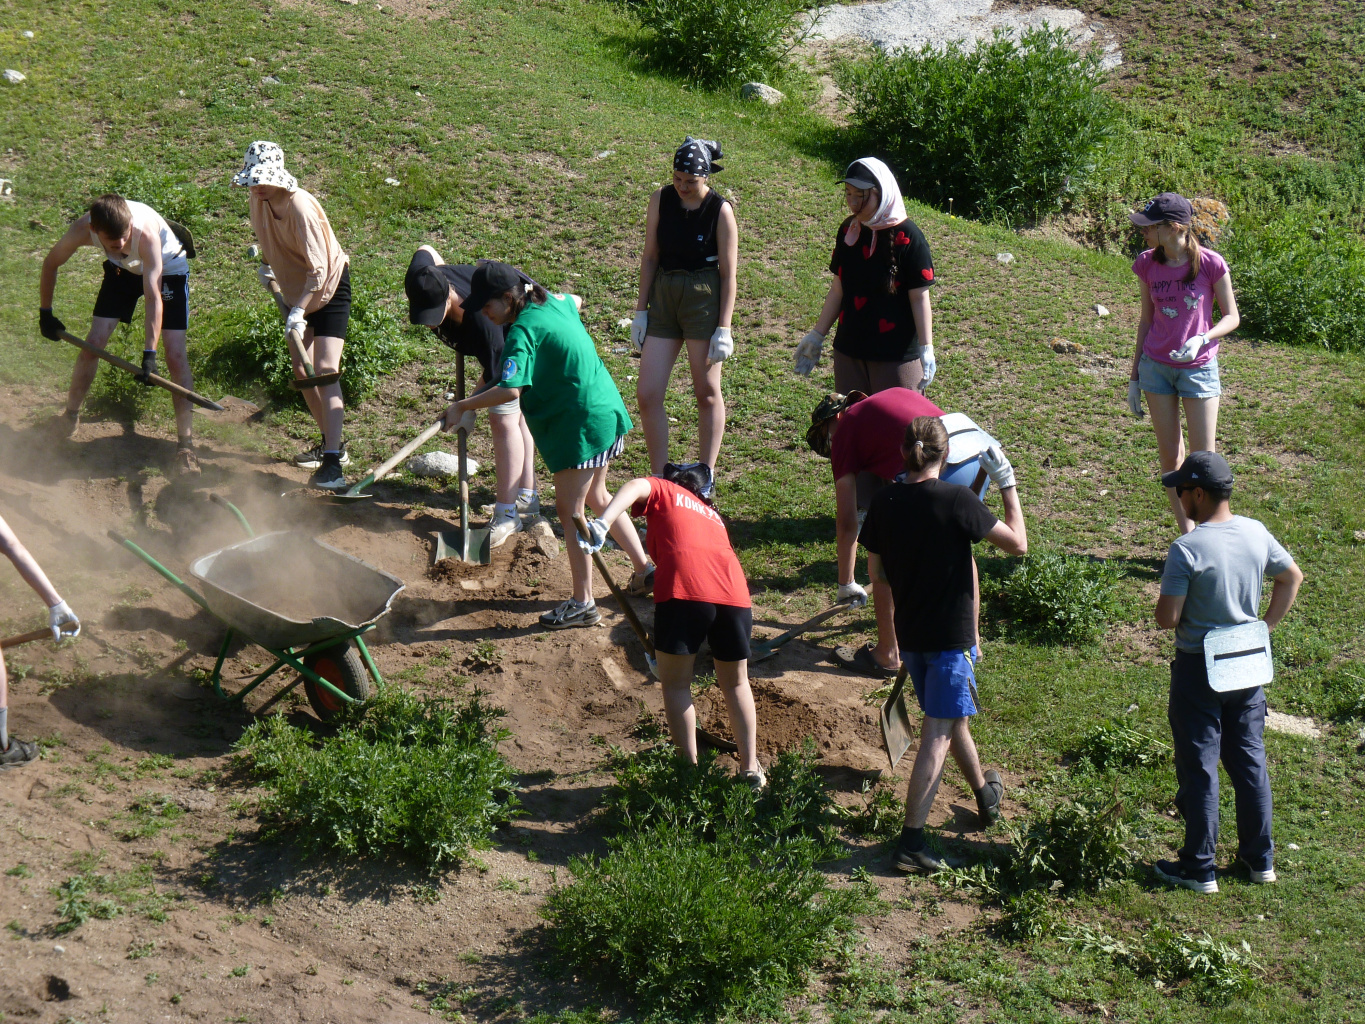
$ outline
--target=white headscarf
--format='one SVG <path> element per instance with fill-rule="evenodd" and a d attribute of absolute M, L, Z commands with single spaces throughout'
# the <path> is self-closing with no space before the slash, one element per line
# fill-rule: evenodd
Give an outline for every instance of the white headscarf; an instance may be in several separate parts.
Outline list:
<path fill-rule="evenodd" d="M 880 204 L 869 219 L 863 220 L 855 216 L 845 234 L 845 243 L 851 246 L 856 244 L 863 224 L 873 231 L 872 249 L 876 246 L 876 231 L 896 225 L 907 219 L 907 214 L 899 187 L 893 174 L 888 166 L 876 157 L 860 158 L 856 163 L 867 169 L 875 178 L 880 195 Z"/>

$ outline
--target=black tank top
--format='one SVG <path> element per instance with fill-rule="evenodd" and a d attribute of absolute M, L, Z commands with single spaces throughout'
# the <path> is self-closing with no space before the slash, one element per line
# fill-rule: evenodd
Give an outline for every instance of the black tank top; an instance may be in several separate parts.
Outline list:
<path fill-rule="evenodd" d="M 659 269 L 666 271 L 683 270 L 692 271 L 718 266 L 718 247 L 717 234 L 719 215 L 722 207 L 727 201 L 715 189 L 711 189 L 697 210 L 686 210 L 672 185 L 661 188 L 657 238 L 659 253 Z"/>

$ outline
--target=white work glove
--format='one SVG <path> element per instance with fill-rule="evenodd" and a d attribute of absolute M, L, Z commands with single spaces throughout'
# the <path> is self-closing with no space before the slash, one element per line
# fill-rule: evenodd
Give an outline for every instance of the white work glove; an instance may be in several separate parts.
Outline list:
<path fill-rule="evenodd" d="M 301 335 L 307 330 L 307 324 L 305 318 L 306 314 L 304 308 L 300 306 L 295 306 L 290 309 L 286 319 L 285 326 L 286 333 L 297 333 Z"/>
<path fill-rule="evenodd" d="M 796 347 L 794 355 L 794 371 L 799 375 L 808 376 L 819 361 L 821 356 L 825 335 L 813 329 L 805 334 Z"/>
<path fill-rule="evenodd" d="M 727 327 L 717 327 L 712 335 L 708 352 L 708 365 L 714 365 L 722 362 L 733 353 L 734 347 L 731 328 Z"/>
<path fill-rule="evenodd" d="M 995 446 L 990 446 L 980 454 L 979 459 L 980 466 L 984 468 L 992 482 L 1002 491 L 1016 486 L 1015 474 L 1011 464 L 1001 449 Z"/>
<path fill-rule="evenodd" d="M 936 373 L 937 365 L 933 345 L 928 343 L 921 348 L 922 379 L 919 383 L 919 390 L 923 393 L 927 386 L 932 383 Z"/>
<path fill-rule="evenodd" d="M 60 641 L 63 637 L 74 638 L 79 635 L 81 627 L 78 618 L 66 602 L 63 600 L 49 608 L 49 624 L 52 631 L 54 641 Z M 63 626 L 74 626 L 74 630 L 63 631 Z"/>
<path fill-rule="evenodd" d="M 847 584 L 840 585 L 837 592 L 837 603 L 848 602 L 851 608 L 859 608 L 865 606 L 868 601 L 868 595 L 865 589 L 855 581 Z"/>
<path fill-rule="evenodd" d="M 630 329 L 630 337 L 632 346 L 637 353 L 642 352 L 648 326 L 648 310 L 640 310 L 635 312 L 632 318 Z"/>
<path fill-rule="evenodd" d="M 475 430 L 477 424 L 478 410 L 474 409 L 469 409 L 459 418 L 454 429 L 457 431 L 464 430 L 467 436 Z"/>
<path fill-rule="evenodd" d="M 608 534 L 608 527 L 599 519 L 594 519 L 587 522 L 589 536 L 585 539 L 580 532 L 577 538 L 579 547 L 589 555 L 600 551 L 604 545 Z"/>
<path fill-rule="evenodd" d="M 1144 412 L 1142 404 L 1142 393 L 1140 383 L 1134 380 L 1129 382 L 1128 386 L 1127 403 L 1131 412 L 1135 417 L 1140 419 L 1144 417 Z"/>
<path fill-rule="evenodd" d="M 1198 334 L 1189 339 L 1180 347 L 1169 352 L 1170 358 L 1177 362 L 1191 362 L 1197 357 L 1201 349 L 1207 344 L 1208 340 L 1204 334 Z"/>
<path fill-rule="evenodd" d="M 271 284 L 276 282 L 276 278 L 272 268 L 268 264 L 262 263 L 257 266 L 258 281 L 264 290 L 271 291 Z"/>

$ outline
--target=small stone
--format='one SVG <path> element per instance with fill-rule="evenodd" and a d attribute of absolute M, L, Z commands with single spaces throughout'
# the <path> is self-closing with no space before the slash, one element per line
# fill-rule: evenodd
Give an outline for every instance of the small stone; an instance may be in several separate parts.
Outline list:
<path fill-rule="evenodd" d="M 418 477 L 459 477 L 459 460 L 457 454 L 441 451 L 436 451 L 417 456 L 407 463 L 407 470 Z M 466 458 L 468 475 L 472 476 L 478 471 L 479 465 L 477 461 L 471 458 Z"/>
<path fill-rule="evenodd" d="M 392 186 L 397 186 L 401 185 L 401 180 L 391 177 L 386 177 L 384 180 L 385 184 Z"/>
<path fill-rule="evenodd" d="M 671 423 L 677 423 L 679 422 L 678 418 L 669 415 L 668 420 Z"/>
<path fill-rule="evenodd" d="M 474 591 L 482 589 L 482 583 L 478 580 L 469 580 L 468 579 L 459 581 L 461 588 L 468 591 Z"/>
<path fill-rule="evenodd" d="M 6 82 L 12 84 L 18 84 L 26 81 L 26 76 L 17 70 L 9 69 L 3 70 L 3 77 Z"/>
<path fill-rule="evenodd" d="M 245 67 L 253 65 L 257 62 L 255 58 L 247 56 L 238 59 L 237 62 L 238 66 Z"/>
<path fill-rule="evenodd" d="M 1287 849 L 1291 851 L 1297 851 L 1301 849 L 1300 845 L 1293 843 L 1288 843 L 1286 846 Z"/>
<path fill-rule="evenodd" d="M 197 931 L 193 933 L 193 937 L 197 940 L 204 941 L 208 941 L 210 937 L 208 933 L 203 931 Z"/>
<path fill-rule="evenodd" d="M 1353 531 L 1353 537 L 1356 542 L 1365 543 L 1365 529 Z"/>
<path fill-rule="evenodd" d="M 182 90 L 178 90 L 178 96 L 182 98 L 186 97 L 187 94 L 185 90 L 181 89 Z"/>
<path fill-rule="evenodd" d="M 618 327 L 627 329 L 631 327 L 633 322 L 632 318 L 627 318 L 623 317 L 618 319 L 617 324 Z M 1357 531 L 1360 533 L 1365 534 L 1365 531 Z"/>
<path fill-rule="evenodd" d="M 1107 496 L 1110 492 L 1106 488 L 1099 491 L 1099 497 Z"/>
<path fill-rule="evenodd" d="M 257 244 L 248 245 L 247 252 L 247 257 L 250 259 L 257 259 L 260 257 L 261 251 Z"/>
<path fill-rule="evenodd" d="M 174 798 L 175 803 L 185 811 L 196 812 L 202 812 L 212 810 L 216 804 L 216 798 L 213 794 L 201 789 L 190 789 L 176 794 Z"/>
<path fill-rule="evenodd" d="M 1130 714 L 1139 710 L 1139 705 L 1136 703 L 1131 703 L 1127 709 L 1126 713 Z"/>
<path fill-rule="evenodd" d="M 53 951 L 59 955 L 65 954 L 66 950 L 63 945 L 58 944 L 53 946 Z"/>
<path fill-rule="evenodd" d="M 996 259 L 1002 264 L 1010 264 L 1014 262 L 1015 258 L 1012 253 L 1005 252 L 1001 253 L 998 253 Z"/>
<path fill-rule="evenodd" d="M 602 160 L 614 155 L 615 151 L 610 149 L 595 153 L 593 157 L 594 161 Z"/>
<path fill-rule="evenodd" d="M 785 97 L 784 93 L 766 84 L 755 82 L 750 82 L 742 85 L 740 92 L 742 98 L 748 100 L 758 100 L 770 106 L 777 106 Z"/>
<path fill-rule="evenodd" d="M 21 34 L 22 38 L 27 39 L 31 39 L 35 38 L 35 33 L 31 30 L 24 30 Z"/>
<path fill-rule="evenodd" d="M 525 531 L 532 539 L 536 550 L 543 555 L 552 559 L 557 557 L 559 552 L 559 542 L 549 522 L 542 516 L 536 516 L 524 527 Z"/>
<path fill-rule="evenodd" d="M 262 84 L 268 86 L 282 85 L 281 80 L 272 75 L 267 75 L 262 78 Z"/>
<path fill-rule="evenodd" d="M 1107 317 L 1110 315 L 1110 311 L 1102 304 L 1097 304 L 1093 307 L 1098 316 L 1103 317 Z"/>
<path fill-rule="evenodd" d="M 1055 338 L 1050 345 L 1053 351 L 1060 354 L 1080 354 L 1086 351 L 1083 345 L 1060 338 Z"/>

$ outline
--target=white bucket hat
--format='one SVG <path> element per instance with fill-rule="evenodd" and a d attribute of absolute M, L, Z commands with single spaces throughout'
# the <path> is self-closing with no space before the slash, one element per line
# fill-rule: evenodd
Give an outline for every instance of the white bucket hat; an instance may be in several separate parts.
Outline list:
<path fill-rule="evenodd" d="M 247 148 L 243 168 L 232 177 L 231 184 L 236 186 L 267 185 L 278 187 L 293 193 L 297 188 L 297 180 L 285 170 L 283 150 L 275 143 L 268 141 L 255 141 Z"/>

